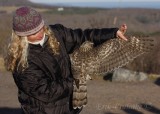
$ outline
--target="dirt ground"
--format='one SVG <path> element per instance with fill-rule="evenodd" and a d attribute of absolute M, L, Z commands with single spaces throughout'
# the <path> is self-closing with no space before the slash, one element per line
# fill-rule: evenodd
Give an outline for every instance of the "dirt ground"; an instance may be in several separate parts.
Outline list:
<path fill-rule="evenodd" d="M 125 83 L 119 82 L 114 82 L 106 81 L 102 79 L 94 79 L 96 80 L 89 81 L 88 84 L 88 103 L 81 113 L 82 114 L 160 114 L 160 80 L 152 81 L 154 80 L 147 80 L 143 82 L 129 82 Z M 1 72 L 0 70 L 0 114 L 20 114 L 20 106 L 17 99 L 17 89 L 15 85 L 12 77 L 10 73 L 6 72 Z"/>

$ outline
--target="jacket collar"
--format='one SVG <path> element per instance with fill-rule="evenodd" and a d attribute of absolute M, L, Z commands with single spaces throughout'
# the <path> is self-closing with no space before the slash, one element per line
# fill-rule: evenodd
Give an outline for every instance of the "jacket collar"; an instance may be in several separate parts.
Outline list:
<path fill-rule="evenodd" d="M 39 49 L 46 47 L 47 45 L 48 37 L 49 36 L 45 35 L 44 39 L 43 43 L 44 42 L 42 46 L 40 43 L 38 44 L 29 43 L 29 47 L 31 50 L 34 49 L 32 50 L 36 49 L 34 50 Z"/>

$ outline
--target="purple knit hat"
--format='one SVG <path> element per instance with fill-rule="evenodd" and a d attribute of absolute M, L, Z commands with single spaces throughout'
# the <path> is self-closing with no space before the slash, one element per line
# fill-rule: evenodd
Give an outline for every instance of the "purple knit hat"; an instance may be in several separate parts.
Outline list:
<path fill-rule="evenodd" d="M 18 8 L 13 16 L 13 29 L 18 36 L 27 36 L 35 33 L 39 31 L 44 25 L 44 21 L 41 16 L 40 13 L 39 13 L 35 10 L 30 7 L 20 7 L 22 8 Z"/>

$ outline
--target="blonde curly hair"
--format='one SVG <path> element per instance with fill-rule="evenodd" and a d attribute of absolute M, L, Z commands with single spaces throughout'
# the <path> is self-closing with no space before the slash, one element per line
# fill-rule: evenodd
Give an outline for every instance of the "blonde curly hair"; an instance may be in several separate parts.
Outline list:
<path fill-rule="evenodd" d="M 5 66 L 8 71 L 15 72 L 13 71 L 21 69 L 23 71 L 24 69 L 28 67 L 28 63 L 27 59 L 28 53 L 28 48 L 29 50 L 28 45 L 27 36 L 23 37 L 16 35 L 14 31 L 12 31 L 12 34 L 11 39 L 8 45 L 6 56 L 4 57 L 5 65 Z M 54 54 L 59 54 L 59 43 L 55 37 L 54 34 L 48 26 L 44 26 L 44 31 L 47 36 L 48 36 L 48 40 L 47 42 L 53 53 Z"/>

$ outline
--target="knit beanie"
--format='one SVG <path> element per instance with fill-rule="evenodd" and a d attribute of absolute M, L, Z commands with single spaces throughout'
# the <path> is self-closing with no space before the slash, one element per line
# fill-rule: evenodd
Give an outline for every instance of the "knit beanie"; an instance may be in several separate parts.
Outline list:
<path fill-rule="evenodd" d="M 30 7 L 23 6 L 25 7 L 21 7 L 17 9 L 13 16 L 13 29 L 18 36 L 26 36 L 31 35 L 39 31 L 44 25 L 44 21 L 41 16 L 40 13 Z"/>

